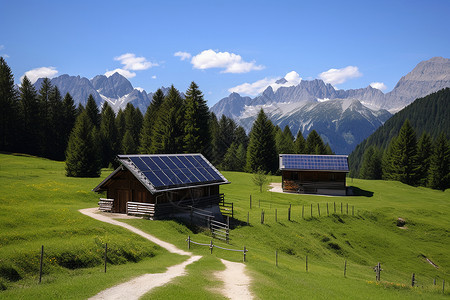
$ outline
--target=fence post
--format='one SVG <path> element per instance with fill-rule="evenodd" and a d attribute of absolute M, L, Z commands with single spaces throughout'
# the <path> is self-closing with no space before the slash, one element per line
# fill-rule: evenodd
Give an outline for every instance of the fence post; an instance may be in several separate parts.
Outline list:
<path fill-rule="evenodd" d="M 277 210 L 275 207 L 275 222 L 277 222 Z"/>
<path fill-rule="evenodd" d="M 445 288 L 444 290 L 445 286 L 445 280 L 443 280 L 442 291 L 444 294 L 445 292 Z"/>
<path fill-rule="evenodd" d="M 214 253 L 213 252 L 213 242 L 211 239 L 210 244 L 210 254 Z"/>
<path fill-rule="evenodd" d="M 354 206 L 352 206 L 352 216 L 354 216 Z"/>
<path fill-rule="evenodd" d="M 104 271 L 106 274 L 107 266 L 107 243 L 105 244 L 105 248 L 104 263 Z"/>
<path fill-rule="evenodd" d="M 343 203 L 341 201 L 341 216 L 343 213 Z"/>
<path fill-rule="evenodd" d="M 415 273 L 412 273 L 411 286 L 414 287 L 415 283 Z"/>
<path fill-rule="evenodd" d="M 250 209 L 252 209 L 252 197 L 250 194 Z"/>
<path fill-rule="evenodd" d="M 229 228 L 230 220 L 229 221 L 229 216 L 227 216 L 227 228 Z"/>
<path fill-rule="evenodd" d="M 308 257 L 306 254 L 306 261 L 305 259 L 306 265 L 306 272 L 308 272 Z"/>
<path fill-rule="evenodd" d="M 231 205 L 232 211 L 232 218 L 234 218 L 234 204 L 232 201 Z"/>
<path fill-rule="evenodd" d="M 346 208 L 347 216 L 348 214 L 348 202 Z"/>
<path fill-rule="evenodd" d="M 249 211 L 247 214 L 247 226 L 249 226 Z"/>
<path fill-rule="evenodd" d="M 190 237 L 188 234 L 188 249 L 190 249 Z"/>
<path fill-rule="evenodd" d="M 291 215 L 291 203 L 290 206 L 288 209 L 288 221 L 290 221 L 291 217 L 290 219 Z"/>
<path fill-rule="evenodd" d="M 336 214 L 336 203 L 334 201 L 334 214 Z"/>
<path fill-rule="evenodd" d="M 329 212 L 328 201 L 326 205 L 327 211 L 327 216 L 329 216 Z"/>
<path fill-rule="evenodd" d="M 40 262 L 39 277 L 39 283 L 41 283 L 42 274 L 43 262 L 44 249 L 44 245 L 42 245 L 41 250 Z"/>
<path fill-rule="evenodd" d="M 243 261 L 245 264 L 246 260 L 246 248 L 244 245 L 243 257 Z"/>
<path fill-rule="evenodd" d="M 320 207 L 319 203 L 317 203 L 318 207 L 318 215 L 320 218 Z"/>
<path fill-rule="evenodd" d="M 302 205 L 302 219 L 304 219 L 304 205 Z"/>
<path fill-rule="evenodd" d="M 310 206 L 310 211 L 311 217 L 312 219 L 312 202 Z"/>
<path fill-rule="evenodd" d="M 433 281 L 433 285 L 436 285 L 436 278 L 434 278 Z"/>
<path fill-rule="evenodd" d="M 260 209 L 260 204 L 261 200 L 259 198 L 258 203 Z"/>
<path fill-rule="evenodd" d="M 276 259 L 276 265 L 278 268 L 278 254 L 276 249 L 275 253 Z"/>
<path fill-rule="evenodd" d="M 347 261 L 345 258 L 344 271 L 344 277 L 346 277 L 347 262 Z"/>
<path fill-rule="evenodd" d="M 261 224 L 264 224 L 264 218 L 263 214 L 264 214 L 263 210 L 261 210 Z"/>

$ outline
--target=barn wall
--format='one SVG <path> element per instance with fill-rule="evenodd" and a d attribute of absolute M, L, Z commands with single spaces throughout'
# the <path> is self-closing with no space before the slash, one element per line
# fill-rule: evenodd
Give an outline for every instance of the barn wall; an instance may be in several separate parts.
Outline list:
<path fill-rule="evenodd" d="M 282 185 L 283 191 L 301 193 L 310 193 L 340 195 L 345 195 L 346 185 L 346 172 L 333 172 L 311 171 L 292 171 L 282 170 Z"/>

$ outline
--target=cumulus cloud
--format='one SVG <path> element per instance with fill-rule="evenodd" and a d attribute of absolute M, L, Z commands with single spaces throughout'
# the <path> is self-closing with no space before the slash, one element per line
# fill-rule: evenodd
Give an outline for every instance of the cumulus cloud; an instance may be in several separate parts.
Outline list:
<path fill-rule="evenodd" d="M 234 92 L 242 94 L 247 95 L 255 96 L 261 93 L 269 86 L 273 87 L 274 92 L 281 87 L 286 87 L 298 85 L 302 79 L 298 73 L 294 71 L 288 72 L 284 78 L 287 81 L 284 83 L 275 83 L 279 80 L 276 78 L 265 78 L 252 83 L 246 83 L 233 87 L 228 90 L 230 92 Z"/>
<path fill-rule="evenodd" d="M 189 59 L 193 56 L 190 53 L 186 52 L 179 51 L 173 54 L 175 55 L 173 56 L 180 57 L 180 60 L 184 61 L 185 60 Z"/>
<path fill-rule="evenodd" d="M 320 73 L 319 76 L 324 82 L 329 83 L 333 85 L 340 84 L 345 82 L 349 79 L 359 77 L 363 74 L 359 72 L 358 67 L 354 66 L 347 66 L 347 67 L 339 69 L 330 69 L 327 71 Z"/>
<path fill-rule="evenodd" d="M 386 90 L 387 88 L 387 87 L 384 83 L 380 82 L 373 82 L 369 85 L 373 88 L 378 89 L 382 91 Z"/>
<path fill-rule="evenodd" d="M 114 60 L 118 61 L 125 66 L 122 69 L 135 71 L 140 70 L 145 70 L 155 66 L 156 66 L 160 65 L 158 63 L 154 63 L 147 61 L 145 57 L 136 57 L 136 55 L 132 53 L 128 53 L 124 54 L 114 58 Z"/>
<path fill-rule="evenodd" d="M 112 76 L 114 73 L 118 73 L 123 76 L 129 79 L 130 78 L 132 78 L 136 76 L 136 73 L 131 71 L 119 68 L 116 69 L 111 71 L 106 71 L 104 75 L 108 77 Z"/>
<path fill-rule="evenodd" d="M 256 61 L 248 62 L 244 61 L 241 56 L 233 53 L 225 52 L 217 52 L 211 49 L 205 50 L 191 58 L 191 63 L 195 69 L 223 68 L 222 73 L 245 73 L 249 72 L 253 70 L 260 70 L 265 67 L 261 65 L 256 65 Z"/>
<path fill-rule="evenodd" d="M 51 78 L 55 77 L 58 72 L 55 67 L 42 67 L 40 68 L 36 68 L 28 71 L 21 77 L 21 81 L 23 80 L 24 76 L 27 76 L 31 83 L 35 83 L 39 78 Z"/>
<path fill-rule="evenodd" d="M 155 75 L 154 75 L 150 78 L 155 79 L 158 77 Z"/>

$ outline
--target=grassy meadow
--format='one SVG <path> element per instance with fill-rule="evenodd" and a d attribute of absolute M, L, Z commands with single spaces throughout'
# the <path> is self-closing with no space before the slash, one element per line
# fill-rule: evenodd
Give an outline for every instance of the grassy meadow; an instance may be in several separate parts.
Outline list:
<path fill-rule="evenodd" d="M 348 179 L 348 185 L 353 186 L 357 196 L 333 197 L 259 192 L 259 188 L 252 183 L 251 174 L 223 171 L 224 176 L 233 183 L 221 187 L 226 201 L 234 203 L 235 217 L 230 246 L 214 240 L 216 245 L 237 249 L 248 248 L 247 267 L 253 281 L 251 288 L 256 298 L 267 299 L 310 298 L 331 298 L 376 299 L 380 298 L 439 299 L 449 296 L 450 244 L 450 190 L 445 192 L 407 186 L 398 182 L 355 180 Z M 64 176 L 64 164 L 39 158 L 0 154 L 0 291 L 0 298 L 87 298 L 108 287 L 140 274 L 163 271 L 165 267 L 181 262 L 186 258 L 168 252 L 121 228 L 94 220 L 79 213 L 78 209 L 96 206 L 98 195 L 90 191 L 111 171 L 105 169 L 101 178 L 68 178 Z M 216 290 L 222 286 L 211 273 L 224 269 L 218 258 L 241 262 L 243 253 L 214 249 L 212 256 L 207 247 L 192 246 L 191 251 L 204 256 L 201 260 L 188 266 L 188 275 L 175 279 L 173 283 L 156 289 L 143 298 L 156 299 L 180 297 L 190 299 L 215 299 L 220 297 Z M 194 229 L 175 221 L 154 221 L 131 219 L 125 221 L 183 249 L 187 248 L 186 239 L 189 234 L 195 242 L 209 243 L 210 238 L 208 231 Z M 45 245 L 44 274 L 42 284 L 38 284 L 40 246 Z M 105 242 L 110 250 L 108 273 L 103 273 L 103 251 Z M 382 263 L 381 282 L 376 283 L 373 268 L 378 262 Z M 397 228 L 396 221 L 399 216 L 407 221 L 405 228 Z M 259 223 L 262 209 L 265 213 L 265 224 Z M 288 206 L 292 206 L 291 221 L 287 220 Z M 411 288 L 412 272 L 416 277 L 416 286 Z M 280 182 L 280 176 L 272 176 L 270 182 Z M 442 293 L 442 280 L 446 281 L 446 293 Z M 275 251 L 278 251 L 278 268 L 275 264 Z M 346 277 L 343 276 L 345 259 L 347 263 Z M 308 255 L 308 273 L 304 268 Z M 436 264 L 438 269 L 428 262 L 427 258 Z M 252 209 L 248 206 L 252 194 Z M 249 215 L 250 226 L 245 225 Z M 343 215 L 339 209 L 343 202 Z M 329 216 L 326 209 L 327 202 L 329 206 Z M 319 203 L 321 215 L 317 215 Z M 345 213 L 348 202 L 349 214 Z M 337 211 L 334 215 L 334 201 Z M 275 208 L 278 216 L 275 222 Z M 432 285 L 435 278 L 438 285 Z"/>

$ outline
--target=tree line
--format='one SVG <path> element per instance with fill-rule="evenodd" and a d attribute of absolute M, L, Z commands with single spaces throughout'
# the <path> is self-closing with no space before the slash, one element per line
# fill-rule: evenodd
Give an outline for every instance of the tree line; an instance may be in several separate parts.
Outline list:
<path fill-rule="evenodd" d="M 18 90 L 14 85 L 14 77 L 4 58 L 0 57 L 0 111 L 1 115 L 0 130 L 1 136 L 0 151 L 27 153 L 57 160 L 66 160 L 66 175 L 84 177 L 99 176 L 102 167 L 114 167 L 118 164 L 115 159 L 117 154 L 139 154 L 201 153 L 222 170 L 236 171 L 276 173 L 278 169 L 278 153 L 333 154 L 330 145 L 324 144 L 319 134 L 313 129 L 305 140 L 300 130 L 295 138 L 287 125 L 283 130 L 272 123 L 261 109 L 248 136 L 242 126 L 237 126 L 234 120 L 223 115 L 218 119 L 214 113 L 210 112 L 203 94 L 193 81 L 183 96 L 173 85 L 165 95 L 160 88 L 154 94 L 151 102 L 144 115 L 130 103 L 116 115 L 106 101 L 100 110 L 91 94 L 84 107 L 80 103 L 77 108 L 69 92 L 63 98 L 57 87 L 52 85 L 48 78 L 44 79 L 38 92 L 25 75 Z"/>
<path fill-rule="evenodd" d="M 385 151 L 383 151 L 375 145 L 368 147 L 364 153 L 359 177 L 365 179 L 375 179 L 396 180 L 409 185 L 418 186 L 425 186 L 435 189 L 444 190 L 450 187 L 450 144 L 444 132 L 440 133 L 437 138 L 433 141 L 429 133 L 423 132 L 418 141 L 415 131 L 407 118 L 401 128 L 398 135 L 392 139 Z"/>

